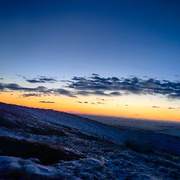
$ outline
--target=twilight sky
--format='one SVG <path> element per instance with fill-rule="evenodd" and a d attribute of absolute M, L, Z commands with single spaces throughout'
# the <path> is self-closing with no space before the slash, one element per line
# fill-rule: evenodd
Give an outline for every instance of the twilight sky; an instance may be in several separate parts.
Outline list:
<path fill-rule="evenodd" d="M 12 0 L 0 0 L 0 101 L 15 104 L 73 112 L 142 118 L 159 119 L 180 120 L 180 44 L 180 0 L 174 0 L 85 0 Z"/>

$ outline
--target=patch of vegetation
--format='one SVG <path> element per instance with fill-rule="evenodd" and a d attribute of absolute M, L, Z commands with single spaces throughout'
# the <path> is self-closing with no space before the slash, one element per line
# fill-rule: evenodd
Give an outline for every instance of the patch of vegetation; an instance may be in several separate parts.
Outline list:
<path fill-rule="evenodd" d="M 43 128 L 31 127 L 29 130 L 29 132 L 33 134 L 42 135 L 56 135 L 63 136 L 67 136 L 67 134 L 62 130 L 54 127 L 46 126 L 41 127 Z"/>
<path fill-rule="evenodd" d="M 2 117 L 0 117 L 0 126 L 7 127 L 5 128 L 13 129 L 18 128 L 18 124 L 14 123 L 16 122 L 11 121 L 6 118 Z"/>
<path fill-rule="evenodd" d="M 126 148 L 128 148 L 134 151 L 139 153 L 144 152 L 154 152 L 154 148 L 153 144 L 147 143 L 149 142 L 142 141 L 139 139 L 133 138 L 130 138 L 126 139 L 124 144 Z"/>
<path fill-rule="evenodd" d="M 41 164 L 47 165 L 56 163 L 60 160 L 63 160 L 68 161 L 82 158 L 83 157 L 79 155 L 72 152 L 68 152 L 62 149 L 56 149 L 49 146 L 48 145 L 34 142 L 30 142 L 25 140 L 20 140 L 12 138 L 1 136 L 0 137 L 0 156 L 10 156 L 26 158 L 37 158 L 40 160 Z"/>
<path fill-rule="evenodd" d="M 75 134 L 80 138 L 82 138 L 86 140 L 99 141 L 105 141 L 97 137 L 90 135 L 85 134 L 77 130 L 75 131 L 71 132 L 74 134 Z"/>

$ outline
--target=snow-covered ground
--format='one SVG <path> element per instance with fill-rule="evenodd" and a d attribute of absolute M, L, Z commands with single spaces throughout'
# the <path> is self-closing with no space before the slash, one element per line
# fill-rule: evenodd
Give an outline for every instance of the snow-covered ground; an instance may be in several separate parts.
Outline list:
<path fill-rule="evenodd" d="M 95 121 L 70 114 L 51 110 L 38 109 L 0 103 L 0 179 L 63 179 L 67 180 L 94 179 L 100 180 L 107 179 L 109 180 L 114 179 L 176 179 L 180 178 L 180 138 L 172 136 L 146 131 L 139 131 L 139 129 L 125 127 L 115 128 Z"/>

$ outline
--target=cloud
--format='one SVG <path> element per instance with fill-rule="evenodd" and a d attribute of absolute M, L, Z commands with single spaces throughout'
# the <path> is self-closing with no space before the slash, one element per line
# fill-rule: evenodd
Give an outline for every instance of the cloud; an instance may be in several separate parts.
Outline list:
<path fill-rule="evenodd" d="M 97 101 L 114 101 L 116 99 L 111 99 L 107 98 L 109 99 L 100 98 L 96 98 Z"/>
<path fill-rule="evenodd" d="M 3 91 L 4 89 L 3 83 L 0 83 L 0 91 Z"/>
<path fill-rule="evenodd" d="M 105 96 L 118 96 L 121 94 L 118 92 L 105 93 L 104 91 L 100 90 L 96 90 L 94 91 L 77 91 L 76 94 L 79 95 L 87 96 L 90 95 Z"/>
<path fill-rule="evenodd" d="M 107 101 L 107 99 L 102 98 L 104 99 L 100 98 L 96 98 L 97 100 L 102 101 Z"/>
<path fill-rule="evenodd" d="M 41 103 L 54 103 L 56 102 L 48 101 L 38 101 Z"/>
<path fill-rule="evenodd" d="M 99 102 L 93 102 L 90 104 L 97 105 L 101 105 L 106 103 L 102 102 L 98 101 Z"/>
<path fill-rule="evenodd" d="M 65 95 L 71 97 L 76 97 L 73 93 L 67 90 L 63 89 L 56 89 L 53 91 L 57 94 Z"/>
<path fill-rule="evenodd" d="M 35 92 L 50 93 L 51 93 L 52 89 L 49 89 L 43 86 L 39 86 L 35 88 L 31 88 L 27 87 L 29 88 L 20 86 L 19 85 L 15 83 L 3 84 L 1 83 L 0 87 L 2 85 L 3 88 L 6 89 L 17 91 L 24 91 Z"/>
<path fill-rule="evenodd" d="M 111 92 L 110 95 L 119 96 L 121 95 L 120 92 L 114 91 L 115 92 Z"/>
<path fill-rule="evenodd" d="M 13 83 L 6 84 L 4 83 L 0 83 L 0 91 L 3 91 L 7 89 L 9 90 L 16 91 L 30 92 L 37 93 L 41 93 L 45 95 L 63 95 L 71 97 L 76 97 L 72 92 L 64 89 L 51 88 L 47 88 L 44 86 L 39 86 L 35 88 L 23 87 L 17 84 Z"/>
<path fill-rule="evenodd" d="M 93 102 L 89 104 L 97 105 L 102 104 L 106 104 L 102 102 Z M 76 101 L 78 103 L 83 104 L 87 104 L 90 103 L 86 101 L 84 102 L 80 101 Z"/>
<path fill-rule="evenodd" d="M 24 97 L 40 97 L 41 95 L 42 94 L 32 93 L 28 93 L 21 95 Z"/>
<path fill-rule="evenodd" d="M 44 86 L 38 86 L 33 88 L 29 87 L 23 87 L 15 83 L 11 83 L 7 84 L 3 83 L 0 83 L 0 91 L 10 90 L 13 91 L 17 91 L 28 92 L 32 94 L 41 93 L 45 95 L 64 95 L 70 97 L 77 97 L 78 95 L 87 96 L 93 95 L 98 97 L 102 96 L 107 97 L 115 97 L 132 94 L 139 95 L 162 95 L 166 97 L 171 100 L 176 99 L 180 99 L 180 81 L 170 81 L 165 79 L 161 80 L 154 78 L 140 78 L 135 76 L 131 76 L 127 78 L 119 77 L 102 77 L 98 74 L 95 73 L 88 77 L 83 76 L 81 77 L 74 76 L 71 80 L 62 80 L 66 85 L 62 88 L 47 88 Z M 57 81 L 56 78 L 52 77 L 39 76 L 39 77 L 32 79 L 28 79 L 24 76 L 18 75 L 18 76 L 22 77 L 31 83 L 44 83 L 48 82 L 52 83 Z"/>
<path fill-rule="evenodd" d="M 79 103 L 83 103 L 88 104 L 87 100 L 86 102 L 78 101 L 75 102 Z"/>
<path fill-rule="evenodd" d="M 107 91 L 116 91 L 114 92 L 110 92 L 112 96 L 113 95 L 120 95 L 120 92 L 116 92 L 120 90 L 125 91 L 129 91 L 135 93 L 139 93 L 141 90 L 139 86 L 137 85 L 139 81 L 139 79 L 135 77 L 134 77 L 130 79 L 123 79 L 123 80 L 116 77 L 112 77 L 104 78 L 97 76 L 94 75 L 88 78 L 82 77 L 74 77 L 73 76 L 72 81 L 68 86 L 69 88 L 73 88 L 77 90 L 81 90 L 84 95 L 93 94 L 97 94 L 97 92 L 101 92 L 98 94 L 105 95 L 109 95 L 104 92 Z M 88 93 L 87 91 L 92 91 Z"/>
<path fill-rule="evenodd" d="M 99 76 L 99 74 L 94 73 L 91 75 L 95 76 Z"/>
<path fill-rule="evenodd" d="M 0 80 L 5 80 L 2 78 L 0 78 Z"/>
<path fill-rule="evenodd" d="M 104 104 L 106 103 L 98 102 L 96 103 L 99 104 Z"/>
<path fill-rule="evenodd" d="M 178 108 L 168 107 L 167 109 L 174 110 L 172 109 L 176 109 Z M 152 106 L 152 108 L 162 108 L 159 106 Z"/>
<path fill-rule="evenodd" d="M 163 80 L 159 80 L 154 78 L 150 78 L 142 79 L 135 76 L 129 77 L 129 78 L 107 77 L 108 78 L 101 77 L 96 74 L 91 75 L 93 76 L 87 77 L 73 77 L 71 83 L 70 81 L 67 87 L 76 90 L 78 94 L 87 96 L 92 94 L 97 95 L 109 96 L 112 95 L 119 96 L 125 94 L 135 94 L 140 95 L 144 94 L 155 95 L 163 95 L 171 99 L 180 99 L 180 82 L 176 81 L 172 82 L 165 79 Z"/>
<path fill-rule="evenodd" d="M 53 77 L 49 78 L 45 76 L 41 76 L 36 78 L 30 79 L 25 78 L 27 82 L 32 83 L 53 83 L 57 82 L 57 79 Z"/>
<path fill-rule="evenodd" d="M 31 79 L 27 78 L 27 77 L 22 75 L 16 74 L 17 76 L 21 77 L 27 81 L 27 82 L 32 83 L 53 83 L 57 82 L 57 79 L 54 77 L 39 76 L 35 78 Z"/>
<path fill-rule="evenodd" d="M 160 108 L 160 106 L 152 106 L 152 108 Z"/>
<path fill-rule="evenodd" d="M 108 96 L 108 93 L 107 95 L 104 91 L 98 90 L 97 91 L 91 92 L 91 94 L 104 96 Z"/>
<path fill-rule="evenodd" d="M 16 75 L 16 76 L 21 77 L 24 79 L 26 79 L 26 76 L 21 75 L 17 74 Z"/>
<path fill-rule="evenodd" d="M 75 101 L 78 103 L 83 103 L 80 101 Z"/>
<path fill-rule="evenodd" d="M 167 108 L 170 109 L 175 109 L 177 108 L 169 107 Z"/>

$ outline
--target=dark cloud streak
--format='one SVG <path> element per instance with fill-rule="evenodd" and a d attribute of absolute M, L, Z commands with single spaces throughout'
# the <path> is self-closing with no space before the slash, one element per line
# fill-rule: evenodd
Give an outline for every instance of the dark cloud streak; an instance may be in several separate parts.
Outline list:
<path fill-rule="evenodd" d="M 27 82 L 32 83 L 54 83 L 58 81 L 56 79 L 51 77 L 52 78 L 44 77 L 46 76 L 41 76 L 37 78 L 29 79 L 25 78 Z"/>
<path fill-rule="evenodd" d="M 41 95 L 42 94 L 32 93 L 28 93 L 21 95 L 24 97 L 40 97 Z"/>
<path fill-rule="evenodd" d="M 12 83 L 8 84 L 0 83 L 0 90 L 3 91 L 7 89 L 9 90 L 16 91 L 31 92 L 37 93 L 41 93 L 45 95 L 64 95 L 70 97 L 76 97 L 72 92 L 64 89 L 59 89 L 47 88 L 43 86 L 39 86 L 35 88 L 30 88 L 19 86 L 18 84 Z M 29 95 L 25 96 L 27 95 L 24 96 L 26 97 Z"/>

